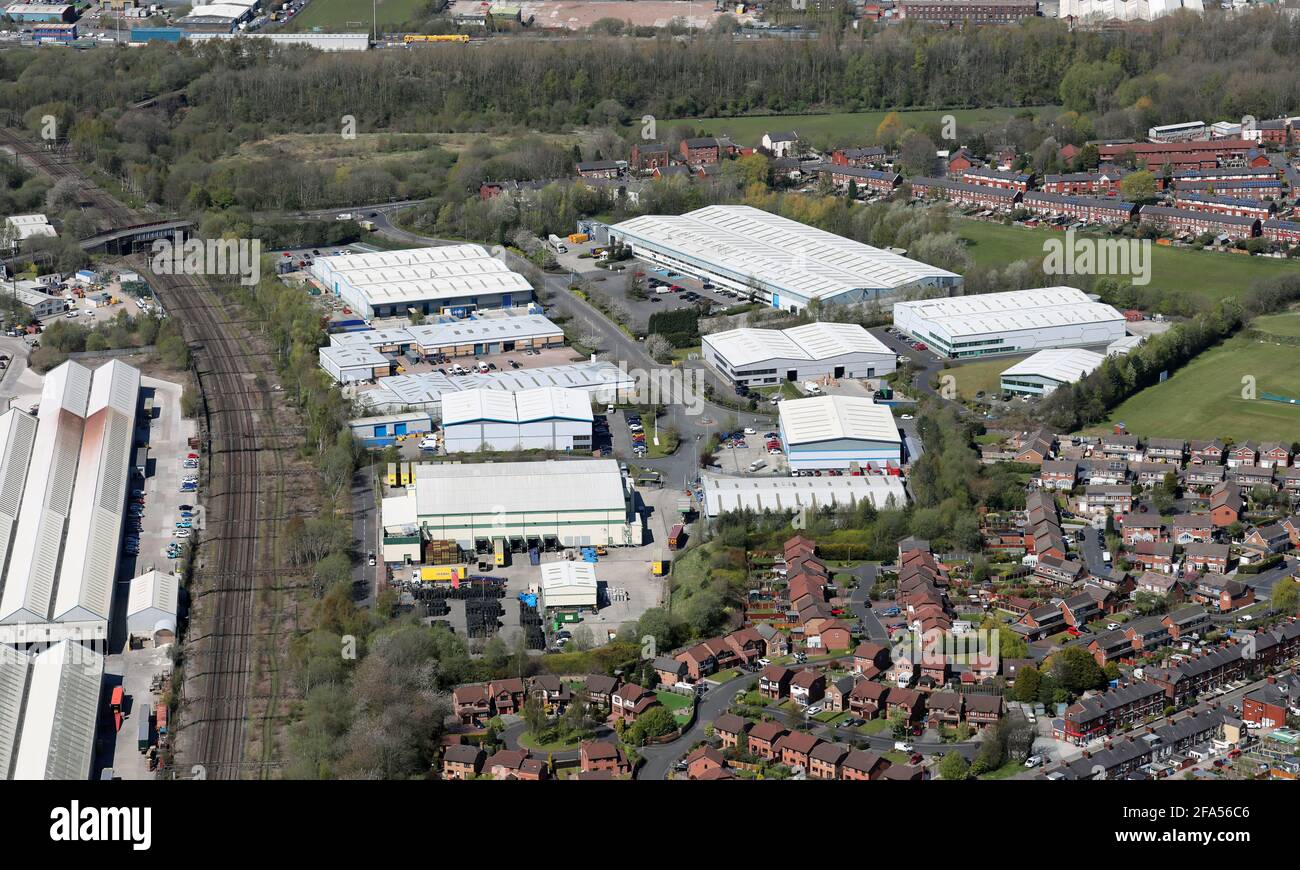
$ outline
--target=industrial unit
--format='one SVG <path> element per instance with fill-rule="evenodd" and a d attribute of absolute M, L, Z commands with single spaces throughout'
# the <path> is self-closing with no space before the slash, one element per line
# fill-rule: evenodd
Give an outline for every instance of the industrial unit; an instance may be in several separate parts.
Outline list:
<path fill-rule="evenodd" d="M 869 465 L 881 467 L 902 462 L 903 441 L 889 407 L 874 404 L 870 398 L 835 395 L 783 401 L 779 408 L 779 429 L 787 451 L 789 467 L 793 470 L 846 469 L 855 463 L 864 468 Z"/>
<path fill-rule="evenodd" d="M 1075 383 L 1099 367 L 1106 357 L 1102 354 L 1076 348 L 1068 349 L 1052 349 L 1040 351 L 1004 370 L 1001 374 L 1001 387 L 1003 391 L 1021 395 L 1040 396 L 1048 394 L 1061 385 Z"/>
<path fill-rule="evenodd" d="M 711 518 L 728 511 L 748 510 L 759 513 L 770 510 L 775 512 L 800 511 L 838 505 L 854 505 L 866 501 L 877 508 L 894 507 L 900 509 L 906 505 L 907 497 L 902 478 L 894 475 L 881 475 L 801 477 L 725 477 L 705 474 L 702 478 L 706 514 Z"/>
<path fill-rule="evenodd" d="M 94 757 L 94 744 L 104 663 L 104 654 L 68 637 L 24 651 L 0 644 L 0 780 L 88 780 Z"/>
<path fill-rule="evenodd" d="M 176 637 L 178 613 L 179 589 L 178 578 L 173 574 L 152 570 L 134 578 L 131 582 L 127 608 L 127 629 L 130 638 L 157 647 L 173 642 Z"/>
<path fill-rule="evenodd" d="M 140 371 L 114 360 L 93 371 L 75 362 L 67 362 L 47 374 L 33 434 L 31 422 L 8 418 L 22 413 L 12 410 L 0 418 L 5 444 L 0 453 L 0 492 L 7 508 L 0 508 L 0 516 L 17 516 L 6 557 L 3 593 L 0 597 L 0 624 L 110 618 L 119 545 L 124 523 L 135 414 L 140 388 Z"/>
<path fill-rule="evenodd" d="M 382 522 L 386 533 L 407 537 L 420 532 L 428 539 L 455 540 L 462 548 L 473 549 L 495 537 L 555 537 L 565 545 L 641 545 L 642 527 L 634 508 L 630 484 L 614 459 L 587 459 L 474 464 L 443 463 L 417 466 L 415 486 L 407 486 L 405 493 L 382 499 Z"/>
<path fill-rule="evenodd" d="M 628 244 L 636 257 L 750 295 L 774 307 L 799 312 L 816 299 L 821 303 L 854 304 L 916 288 L 956 289 L 961 283 L 961 276 L 751 207 L 718 205 L 703 208 L 679 216 L 653 215 L 640 216 L 608 227 L 609 241 Z"/>
<path fill-rule="evenodd" d="M 399 375 L 382 379 L 374 389 L 362 391 L 357 397 L 363 406 L 380 413 L 397 413 L 414 410 L 427 411 L 436 421 L 441 419 L 443 397 L 460 391 L 479 388 L 516 392 L 544 387 L 559 387 L 586 391 L 590 401 L 605 403 L 621 401 L 636 391 L 636 383 L 627 372 L 610 362 L 596 361 L 537 368 L 495 372 L 480 375 L 450 376 L 437 372 Z"/>
<path fill-rule="evenodd" d="M 1112 306 L 1097 302 L 1078 289 L 1060 286 L 1007 292 L 901 302 L 893 306 L 893 321 L 898 329 L 929 346 L 944 357 L 962 358 L 1033 351 L 1046 348 L 1105 345 L 1125 336 L 1124 316 Z"/>
<path fill-rule="evenodd" d="M 339 383 L 390 375 L 392 366 L 401 356 L 418 361 L 434 356 L 465 357 L 564 346 L 563 329 L 541 314 L 521 314 L 514 316 L 486 316 L 413 326 L 334 333 L 329 336 L 330 344 L 318 350 L 321 367 Z M 387 363 L 390 371 L 382 371 Z"/>
<path fill-rule="evenodd" d="M 406 436 L 432 432 L 432 417 L 426 412 L 409 412 L 398 414 L 360 418 L 349 421 L 349 428 L 354 437 L 368 447 L 385 447 Z"/>
<path fill-rule="evenodd" d="M 380 317 L 406 317 L 412 310 L 424 315 L 443 313 L 462 317 L 482 308 L 506 308 L 528 304 L 534 294 L 528 282 L 479 245 L 452 245 L 352 255 L 316 257 L 311 267 L 311 274 L 324 290 L 339 297 L 367 321 Z"/>
<path fill-rule="evenodd" d="M 743 328 L 703 336 L 702 349 L 706 362 L 734 385 L 760 386 L 789 381 L 816 380 L 824 377 L 875 378 L 894 372 L 897 355 L 860 325 L 845 323 L 818 322 L 783 330 Z"/>
<path fill-rule="evenodd" d="M 503 451 L 536 449 L 590 452 L 592 443 L 593 414 L 589 394 L 584 390 L 549 387 L 516 392 L 486 389 L 469 389 L 444 396 L 442 407 L 443 446 L 447 453 L 472 452 L 483 450 Z"/>
<path fill-rule="evenodd" d="M 598 605 L 598 582 L 594 565 L 586 562 L 572 561 L 561 561 L 543 564 L 540 569 L 540 605 L 543 610 L 563 609 L 567 610 L 588 609 L 595 610 Z"/>
<path fill-rule="evenodd" d="M 57 233 L 44 214 L 28 214 L 24 215 L 13 215 L 5 218 L 3 226 L 3 241 L 6 248 L 17 249 L 23 241 L 35 237 L 56 237 Z"/>

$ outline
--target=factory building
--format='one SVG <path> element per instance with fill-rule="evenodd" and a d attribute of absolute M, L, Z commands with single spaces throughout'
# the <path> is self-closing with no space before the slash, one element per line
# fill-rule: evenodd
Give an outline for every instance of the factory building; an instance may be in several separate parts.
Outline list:
<path fill-rule="evenodd" d="M 442 314 L 464 317 L 480 309 L 504 308 L 525 305 L 533 299 L 532 286 L 478 244 L 445 246 L 315 258 L 311 267 L 311 275 L 324 291 L 337 296 L 367 321 L 384 317 L 405 317 L 413 311 L 423 315 Z"/>
<path fill-rule="evenodd" d="M 5 14 L 14 21 L 19 23 L 42 22 L 60 22 L 69 23 L 76 20 L 76 13 L 73 5 L 33 3 L 22 2 L 11 4 L 5 7 Z"/>
<path fill-rule="evenodd" d="M 392 414 L 418 410 L 429 413 L 435 421 L 442 419 L 442 398 L 460 391 L 479 388 L 515 392 L 546 387 L 556 387 L 581 390 L 587 393 L 589 402 L 604 403 L 620 402 L 636 392 L 636 383 L 628 373 L 610 362 L 598 361 L 461 376 L 448 376 L 438 372 L 399 375 L 382 379 L 375 388 L 360 392 L 358 398 L 364 407 L 380 414 Z"/>
<path fill-rule="evenodd" d="M 1105 358 L 1103 354 L 1076 348 L 1052 349 L 1040 351 L 1004 370 L 1001 374 L 1001 390 L 1015 394 L 1031 396 L 1042 396 L 1050 393 L 1061 385 L 1075 383 L 1099 367 Z"/>
<path fill-rule="evenodd" d="M 3 593 L 0 597 L 0 624 L 109 619 L 119 548 L 123 530 L 136 406 L 140 387 L 140 371 L 114 360 L 93 371 L 75 362 L 66 362 L 46 375 L 34 432 L 29 422 L 7 418 L 22 412 L 10 410 L 0 425 L 6 443 L 0 453 L 0 492 L 3 496 L 0 516 L 15 527 L 6 555 Z"/>
<path fill-rule="evenodd" d="M 851 506 L 866 501 L 877 508 L 894 507 L 902 509 L 908 501 L 902 478 L 894 475 L 883 475 L 799 477 L 725 477 L 707 474 L 702 477 L 706 515 L 712 518 L 724 512 L 747 510 L 758 513 L 799 511 L 844 505 Z"/>
<path fill-rule="evenodd" d="M 400 414 L 378 416 L 355 419 L 349 422 L 349 428 L 353 436 L 367 447 L 385 447 L 406 436 L 421 435 L 432 431 L 432 418 L 427 412 L 409 412 Z"/>
<path fill-rule="evenodd" d="M 702 342 L 703 355 L 707 363 L 733 385 L 762 386 L 788 381 L 818 380 L 824 377 L 872 378 L 881 377 L 896 369 L 896 354 L 858 324 L 818 322 L 783 330 L 742 328 L 704 336 Z"/>
<path fill-rule="evenodd" d="M 825 304 L 855 304 L 917 288 L 953 289 L 961 285 L 961 276 L 890 252 L 866 245 L 752 207 L 715 205 L 677 216 L 645 215 L 607 227 L 610 241 L 629 245 L 635 257 L 753 297 L 773 307 L 799 313 L 815 300 Z"/>
<path fill-rule="evenodd" d="M 890 407 L 874 404 L 869 398 L 837 395 L 783 401 L 779 407 L 779 427 L 791 470 L 848 469 L 853 462 L 864 468 L 869 465 L 881 467 L 902 462 L 902 440 Z"/>
<path fill-rule="evenodd" d="M 175 575 L 152 570 L 134 578 L 131 583 L 127 608 L 127 629 L 131 639 L 156 647 L 172 643 L 176 638 L 179 595 L 179 582 Z"/>
<path fill-rule="evenodd" d="M 102 653 L 68 637 L 22 650 L 0 643 L 0 780 L 87 780 L 93 763 L 104 658 Z"/>
<path fill-rule="evenodd" d="M 1125 335 L 1124 316 L 1111 306 L 1094 301 L 1081 291 L 1071 287 L 1050 287 L 1028 290 L 901 302 L 893 306 L 894 325 L 908 335 L 927 344 L 937 353 L 952 358 L 965 358 L 1036 351 L 1045 348 L 1107 345 Z"/>
<path fill-rule="evenodd" d="M 517 392 L 487 389 L 469 389 L 447 395 L 442 402 L 443 446 L 448 453 L 542 449 L 547 450 L 591 452 L 593 417 L 589 394 L 584 390 L 543 387 Z"/>
<path fill-rule="evenodd" d="M 375 354 L 384 355 L 390 367 L 402 356 L 418 361 L 441 355 L 453 358 L 466 357 L 563 346 L 564 336 L 562 328 L 538 313 L 503 316 L 506 312 L 491 312 L 475 318 L 412 326 L 333 333 L 329 337 L 330 344 L 318 350 L 321 367 L 337 381 L 368 380 L 389 375 Z"/>
<path fill-rule="evenodd" d="M 571 610 L 587 609 L 594 611 L 598 605 L 598 582 L 594 564 L 575 561 L 549 562 L 541 566 L 539 588 L 541 609 L 545 611 L 558 609 Z"/>
<path fill-rule="evenodd" d="M 637 546 L 642 543 L 642 525 L 635 510 L 630 486 L 616 460 L 607 459 L 488 463 L 472 465 L 444 463 L 417 466 L 415 485 L 406 487 L 405 493 L 382 499 L 382 522 L 386 531 L 409 535 L 418 531 L 428 540 L 455 540 L 464 549 L 486 550 L 492 537 L 554 538 L 566 546 L 586 545 Z"/>
<path fill-rule="evenodd" d="M 5 247 L 12 250 L 18 249 L 23 241 L 35 237 L 56 237 L 57 233 L 44 214 L 12 215 L 5 218 L 3 226 L 3 242 Z"/>

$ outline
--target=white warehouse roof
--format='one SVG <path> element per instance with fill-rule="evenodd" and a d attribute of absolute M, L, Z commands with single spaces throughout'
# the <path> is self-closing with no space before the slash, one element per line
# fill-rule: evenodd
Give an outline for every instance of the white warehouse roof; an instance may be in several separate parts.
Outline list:
<path fill-rule="evenodd" d="M 1045 378 L 1061 383 L 1073 383 L 1081 379 L 1101 365 L 1105 358 L 1102 354 L 1080 349 L 1049 349 L 1040 351 L 1002 371 L 1000 376 L 1036 376 Z"/>
<path fill-rule="evenodd" d="M 878 508 L 887 507 L 891 502 L 900 509 L 906 505 L 907 497 L 901 478 L 891 475 L 800 477 L 726 477 L 703 475 L 705 510 L 711 518 L 722 512 L 746 509 L 756 512 L 767 510 L 779 512 L 839 505 L 851 505 L 866 500 Z"/>
<path fill-rule="evenodd" d="M 379 409 L 394 410 L 409 406 L 417 407 L 435 404 L 460 391 L 476 389 L 516 392 L 544 387 L 558 387 L 583 390 L 589 395 L 605 392 L 626 392 L 634 389 L 635 383 L 625 371 L 606 360 L 537 368 L 494 372 L 488 374 L 452 377 L 436 372 L 393 376 L 381 379 L 375 389 L 362 392 L 359 397 L 362 402 Z"/>
<path fill-rule="evenodd" d="M 152 570 L 134 578 L 131 583 L 127 608 L 128 631 L 134 634 L 146 634 L 153 635 L 161 629 L 176 634 L 179 588 L 178 578 L 173 574 Z"/>
<path fill-rule="evenodd" d="M 894 352 L 858 324 L 818 322 L 784 330 L 743 328 L 708 335 L 703 338 L 733 366 L 742 367 L 771 359 L 824 360 L 852 353 L 875 353 L 893 356 Z"/>
<path fill-rule="evenodd" d="M 444 427 L 457 424 L 484 421 L 511 423 L 524 423 L 552 419 L 564 419 L 591 422 L 593 418 L 589 394 L 584 390 L 545 387 L 517 392 L 486 389 L 472 389 L 450 394 L 444 397 L 442 405 L 442 423 Z"/>
<path fill-rule="evenodd" d="M 889 406 L 875 405 L 869 398 L 836 395 L 782 401 L 778 407 L 781 426 L 789 445 L 813 443 L 844 439 L 879 441 L 901 443 L 900 434 Z"/>
<path fill-rule="evenodd" d="M 621 471 L 613 458 L 564 461 L 488 463 L 470 465 L 442 463 L 417 466 L 415 488 L 418 516 L 485 514 L 498 514 L 502 512 L 624 510 L 626 505 Z M 387 517 L 383 520 L 386 526 L 394 525 Z"/>
<path fill-rule="evenodd" d="M 596 566 L 591 563 L 567 560 L 545 563 L 540 566 L 540 585 L 544 593 L 568 587 L 589 588 L 594 595 L 597 587 Z"/>
<path fill-rule="evenodd" d="M 1123 321 L 1123 317 L 1113 306 L 1093 301 L 1082 291 L 1072 287 L 1059 286 L 1026 290 L 899 302 L 894 305 L 894 321 L 902 327 L 921 319 L 953 338 L 1061 326 Z"/>
<path fill-rule="evenodd" d="M 515 291 L 532 291 L 529 282 L 477 244 L 444 246 L 315 258 L 311 268 L 312 275 L 332 291 L 336 281 L 346 284 L 364 295 L 371 305 L 391 305 L 478 294 L 509 293 Z"/>
<path fill-rule="evenodd" d="M 646 214 L 611 226 L 612 235 L 655 249 L 743 282 L 753 279 L 778 293 L 789 292 L 805 300 L 858 301 L 920 282 L 959 283 L 959 275 L 748 206 L 715 205 L 677 216 Z"/>
<path fill-rule="evenodd" d="M 30 673 L 17 749 L 12 760 L 12 780 L 84 780 L 88 778 L 93 760 L 95 736 L 104 663 L 103 654 L 71 640 L 64 640 L 32 656 L 28 668 Z"/>

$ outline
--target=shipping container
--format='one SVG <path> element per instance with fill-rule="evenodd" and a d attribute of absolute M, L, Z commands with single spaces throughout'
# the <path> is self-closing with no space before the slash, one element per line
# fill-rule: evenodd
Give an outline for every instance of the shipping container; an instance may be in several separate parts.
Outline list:
<path fill-rule="evenodd" d="M 467 575 L 466 565 L 438 565 L 436 566 L 425 566 L 420 569 L 421 580 L 426 582 L 457 581 L 465 579 Z"/>
<path fill-rule="evenodd" d="M 151 743 L 151 733 L 149 717 L 147 713 L 142 713 L 138 725 L 138 748 L 139 752 L 143 753 L 147 752 Z"/>
<path fill-rule="evenodd" d="M 589 241 L 589 236 L 584 233 L 573 233 L 568 236 L 568 241 L 573 244 L 582 244 Z"/>
<path fill-rule="evenodd" d="M 509 550 L 505 538 L 501 537 L 497 537 L 493 539 L 494 557 L 494 563 L 496 567 L 505 567 L 509 562 Z"/>
<path fill-rule="evenodd" d="M 668 545 L 670 549 L 674 550 L 678 549 L 684 537 L 685 528 L 683 524 L 679 523 L 673 526 L 669 534 Z"/>
<path fill-rule="evenodd" d="M 387 486 L 394 487 L 398 485 L 398 480 L 397 463 L 388 463 L 387 470 Z"/>
<path fill-rule="evenodd" d="M 110 705 L 110 709 L 114 711 L 121 711 L 124 698 L 124 690 L 122 686 L 116 686 L 111 693 Z"/>
<path fill-rule="evenodd" d="M 168 709 L 166 704 L 159 703 L 156 708 L 157 731 L 160 736 L 168 733 Z"/>
<path fill-rule="evenodd" d="M 540 564 L 540 551 L 535 547 L 529 548 L 529 557 L 530 565 L 536 566 Z"/>

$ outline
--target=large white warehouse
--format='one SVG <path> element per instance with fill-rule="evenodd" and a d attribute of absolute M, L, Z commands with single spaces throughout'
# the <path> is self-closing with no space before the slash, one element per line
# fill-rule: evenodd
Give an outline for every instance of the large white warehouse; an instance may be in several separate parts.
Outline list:
<path fill-rule="evenodd" d="M 900 330 L 931 347 L 937 353 L 954 358 L 963 358 L 1034 351 L 1047 348 L 1107 345 L 1125 335 L 1124 316 L 1112 306 L 1096 302 L 1078 289 L 1062 286 L 987 294 L 929 299 L 896 303 L 893 309 L 894 324 Z"/>
<path fill-rule="evenodd" d="M 430 539 L 452 539 L 467 549 L 485 549 L 491 537 L 555 537 L 565 545 L 639 545 L 643 539 L 639 516 L 635 513 L 629 486 L 615 459 L 587 459 L 473 464 L 440 463 L 417 466 L 415 486 L 406 488 L 406 494 L 382 499 L 383 528 L 407 534 L 418 528 Z"/>
<path fill-rule="evenodd" d="M 626 371 L 608 361 L 593 361 L 546 367 L 496 372 L 483 375 L 449 376 L 436 372 L 394 376 L 381 379 L 375 389 L 363 391 L 358 396 L 359 401 L 373 413 L 392 414 L 416 410 L 428 412 L 436 420 L 441 419 L 443 398 L 458 392 L 478 388 L 497 391 L 514 392 L 547 387 L 583 390 L 592 402 L 619 402 L 636 391 L 636 383 Z"/>
<path fill-rule="evenodd" d="M 878 508 L 893 507 L 902 509 L 906 504 L 907 496 L 901 477 L 875 474 L 862 476 L 776 477 L 725 477 L 705 474 L 702 479 L 706 514 L 711 518 L 728 511 L 748 510 L 758 513 L 766 511 L 780 512 L 799 511 L 839 505 L 856 505 L 864 500 Z"/>
<path fill-rule="evenodd" d="M 517 392 L 486 389 L 471 389 L 445 395 L 442 404 L 442 420 L 444 447 L 448 453 L 473 452 L 482 450 L 505 451 L 536 449 L 589 452 L 592 445 L 593 414 L 589 395 L 585 390 L 544 387 Z"/>
<path fill-rule="evenodd" d="M 896 354 L 860 325 L 844 323 L 819 322 L 783 330 L 742 328 L 704 336 L 702 342 L 703 357 L 715 370 L 734 385 L 760 386 L 789 381 L 817 380 L 827 376 L 838 378 L 877 378 L 893 372 L 896 367 Z"/>
<path fill-rule="evenodd" d="M 0 780 L 85 780 L 91 775 L 104 664 L 102 652 L 70 639 L 63 639 L 24 652 L 0 643 Z"/>
<path fill-rule="evenodd" d="M 1046 395 L 1062 385 L 1077 382 L 1100 366 L 1106 358 L 1103 354 L 1076 348 L 1041 350 L 1001 372 L 1001 387 L 1003 391 L 1022 395 L 1039 396 Z"/>
<path fill-rule="evenodd" d="M 386 317 L 405 317 L 412 309 L 424 315 L 443 313 L 463 317 L 479 309 L 504 308 L 525 305 L 532 300 L 532 288 L 528 282 L 479 245 L 453 245 L 351 255 L 316 257 L 310 273 L 325 291 L 338 296 L 365 320 Z"/>
<path fill-rule="evenodd" d="M 677 216 L 659 215 L 640 216 L 608 227 L 610 240 L 628 244 L 637 257 L 742 293 L 749 293 L 773 307 L 798 312 L 817 299 L 823 303 L 854 304 L 916 288 L 941 288 L 949 291 L 962 283 L 959 275 L 748 206 L 714 205 Z"/>
<path fill-rule="evenodd" d="M 864 468 L 869 465 L 881 467 L 902 462 L 902 440 L 890 407 L 874 404 L 869 398 L 836 395 L 784 401 L 779 406 L 779 426 L 791 470 L 846 469 L 855 462 Z"/>
<path fill-rule="evenodd" d="M 60 621 L 106 620 L 110 617 L 133 443 L 134 416 L 140 388 L 140 371 L 113 360 L 93 371 L 75 362 L 64 363 L 46 376 L 33 434 L 31 424 L 7 418 L 20 412 L 12 410 L 0 418 L 0 497 L 0 524 L 15 527 L 6 555 L 3 593 L 0 597 L 0 624 Z"/>

